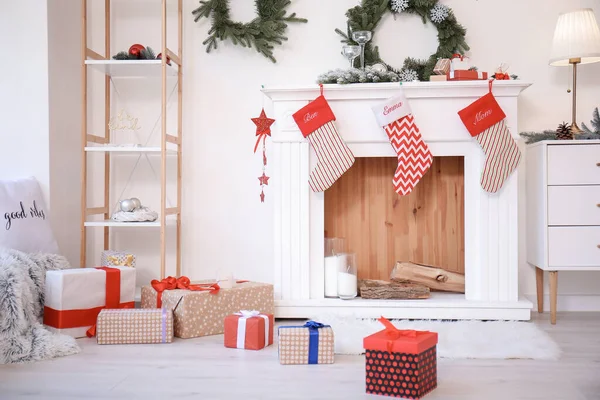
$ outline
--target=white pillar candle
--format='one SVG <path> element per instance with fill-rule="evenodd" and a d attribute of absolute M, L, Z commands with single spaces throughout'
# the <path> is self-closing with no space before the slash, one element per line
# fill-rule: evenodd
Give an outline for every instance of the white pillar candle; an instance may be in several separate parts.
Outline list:
<path fill-rule="evenodd" d="M 356 297 L 357 293 L 357 276 L 351 273 L 343 272 L 338 272 L 337 281 L 337 288 L 338 296 L 344 298 L 351 298 Z"/>
<path fill-rule="evenodd" d="M 340 271 L 343 264 L 344 260 L 343 256 L 339 255 L 333 256 L 325 257 L 324 268 L 325 290 L 324 297 L 338 297 L 338 272 Z"/>

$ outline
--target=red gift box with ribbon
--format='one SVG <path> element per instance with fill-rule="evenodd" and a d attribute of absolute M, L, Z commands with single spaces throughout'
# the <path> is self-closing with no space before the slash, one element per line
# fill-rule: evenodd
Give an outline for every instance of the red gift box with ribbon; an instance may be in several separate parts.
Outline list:
<path fill-rule="evenodd" d="M 46 271 L 44 315 L 43 322 L 48 329 L 78 338 L 88 336 L 94 336 L 97 317 L 102 309 L 134 308 L 134 301 L 136 282 L 136 269 L 128 267 L 101 267 L 99 268 L 79 268 L 51 271 Z"/>
<path fill-rule="evenodd" d="M 436 348 L 439 336 L 435 332 L 408 330 L 399 330 L 388 320 L 382 317 L 378 320 L 384 325 L 385 329 L 364 338 L 363 343 L 366 353 L 366 393 L 413 399 L 419 399 L 437 387 L 437 359 Z"/>
<path fill-rule="evenodd" d="M 273 344 L 273 336 L 274 318 L 273 314 L 262 314 L 258 311 L 241 310 L 240 312 L 227 316 L 224 321 L 224 346 L 230 348 L 236 348 L 254 350 L 260 350 L 268 346 Z"/>

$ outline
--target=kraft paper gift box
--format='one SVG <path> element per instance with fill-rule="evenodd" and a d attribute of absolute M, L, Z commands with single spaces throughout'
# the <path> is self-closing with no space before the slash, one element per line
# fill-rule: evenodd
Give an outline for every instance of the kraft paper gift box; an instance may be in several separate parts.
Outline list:
<path fill-rule="evenodd" d="M 273 314 L 261 314 L 255 310 L 250 311 L 246 310 L 241 310 L 240 312 L 227 316 L 224 322 L 224 346 L 230 348 L 234 348 L 254 350 L 260 350 L 268 346 L 273 344 L 273 334 L 274 318 Z"/>
<path fill-rule="evenodd" d="M 455 70 L 449 72 L 447 76 L 449 81 L 454 81 L 477 80 L 488 80 L 488 72 L 483 72 L 472 70 Z"/>
<path fill-rule="evenodd" d="M 430 77 L 430 81 L 447 81 L 448 79 L 447 75 L 431 75 Z"/>
<path fill-rule="evenodd" d="M 446 75 L 450 70 L 451 63 L 450 59 L 438 59 L 434 67 L 433 73 L 436 75 Z"/>
<path fill-rule="evenodd" d="M 181 299 L 181 303 L 174 312 L 174 336 L 180 338 L 191 338 L 212 335 L 223 334 L 225 317 L 241 310 L 257 310 L 264 314 L 274 314 L 274 292 L 273 285 L 264 283 L 252 282 L 234 283 L 233 288 L 221 289 L 217 292 L 203 291 L 195 291 L 183 289 L 166 290 L 162 293 L 161 306 L 173 309 Z M 141 308 L 158 308 L 158 293 L 151 285 L 142 287 L 141 294 Z M 204 281 L 199 284 L 209 284 L 211 281 Z"/>
<path fill-rule="evenodd" d="M 97 343 L 101 345 L 110 344 L 150 344 L 171 343 L 173 340 L 173 312 L 169 309 L 163 308 L 161 309 L 103 309 L 98 316 L 96 333 L 97 337 Z"/>
<path fill-rule="evenodd" d="M 362 339 L 365 351 L 366 377 L 366 393 L 413 399 L 419 399 L 437 387 L 437 361 L 436 348 L 439 336 L 435 332 L 406 330 L 400 330 L 393 326 L 391 322 L 382 317 L 378 320 L 387 328 Z"/>
<path fill-rule="evenodd" d="M 117 266 L 136 267 L 136 258 L 134 254 L 128 252 L 120 251 L 108 250 L 104 250 L 101 255 L 101 266 Z"/>
<path fill-rule="evenodd" d="M 334 363 L 334 333 L 331 327 L 315 321 L 309 321 L 303 326 L 280 326 L 278 330 L 279 342 L 278 347 L 280 364 L 288 365 L 291 364 L 330 364 Z"/>
<path fill-rule="evenodd" d="M 134 301 L 136 282 L 136 270 L 129 267 L 101 267 L 99 268 L 80 268 L 52 271 L 46 271 L 44 318 L 43 322 L 49 330 L 69 335 L 77 338 L 86 337 L 87 330 L 95 325 L 98 314 L 104 308 L 134 308 Z"/>

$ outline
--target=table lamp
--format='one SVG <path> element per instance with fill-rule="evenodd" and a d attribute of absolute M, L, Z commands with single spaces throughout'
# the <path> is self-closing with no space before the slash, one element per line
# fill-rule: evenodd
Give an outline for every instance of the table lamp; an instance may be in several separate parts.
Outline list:
<path fill-rule="evenodd" d="M 556 26 L 552 46 L 552 50 L 549 64 L 552 66 L 573 66 L 572 121 L 571 129 L 572 133 L 580 133 L 581 129 L 576 125 L 576 98 L 577 76 L 577 65 L 598 62 L 600 62 L 600 31 L 593 10 L 589 8 L 564 13 L 559 16 Z"/>

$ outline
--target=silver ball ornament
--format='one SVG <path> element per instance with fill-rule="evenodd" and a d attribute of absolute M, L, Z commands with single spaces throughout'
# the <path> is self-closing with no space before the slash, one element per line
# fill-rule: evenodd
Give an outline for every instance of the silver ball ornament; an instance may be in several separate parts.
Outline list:
<path fill-rule="evenodd" d="M 130 212 L 134 210 L 135 208 L 134 202 L 130 199 L 120 200 L 120 205 L 121 211 L 126 212 Z"/>
<path fill-rule="evenodd" d="M 142 207 L 141 202 L 138 198 L 131 198 L 130 200 L 132 201 L 134 205 L 134 209 L 138 209 Z"/>
<path fill-rule="evenodd" d="M 372 69 L 377 72 L 382 73 L 384 73 L 388 71 L 387 67 L 383 64 L 382 63 L 379 63 L 372 65 Z"/>

